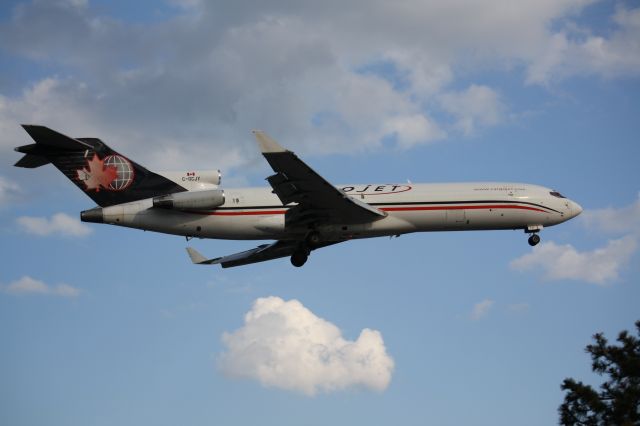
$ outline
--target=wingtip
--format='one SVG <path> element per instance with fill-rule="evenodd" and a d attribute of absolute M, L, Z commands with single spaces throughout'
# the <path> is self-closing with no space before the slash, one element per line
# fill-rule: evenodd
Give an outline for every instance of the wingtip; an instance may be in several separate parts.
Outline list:
<path fill-rule="evenodd" d="M 254 130 L 252 131 L 259 145 L 260 149 L 262 153 L 269 153 L 286 152 L 286 149 L 279 144 L 265 133 L 264 131 L 260 130 Z"/>
<path fill-rule="evenodd" d="M 187 247 L 186 250 L 193 264 L 200 264 L 205 263 L 207 259 L 198 252 L 198 251 L 191 247 Z"/>
<path fill-rule="evenodd" d="M 191 260 L 194 264 L 206 265 L 219 264 L 221 258 L 207 259 L 195 249 L 191 247 L 187 247 L 186 249 L 189 256 Z"/>

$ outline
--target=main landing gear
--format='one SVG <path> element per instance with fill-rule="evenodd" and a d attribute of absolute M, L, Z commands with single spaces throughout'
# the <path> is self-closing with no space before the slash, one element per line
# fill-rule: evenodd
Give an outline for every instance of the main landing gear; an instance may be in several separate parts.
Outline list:
<path fill-rule="evenodd" d="M 310 253 L 313 248 L 317 248 L 321 242 L 321 238 L 319 233 L 315 231 L 310 231 L 303 242 L 302 240 L 296 250 L 291 256 L 290 260 L 292 265 L 296 267 L 300 267 L 304 265 L 307 261 Z"/>
<path fill-rule="evenodd" d="M 309 254 L 307 250 L 302 248 L 298 248 L 292 255 L 290 260 L 292 265 L 296 267 L 300 267 L 304 265 L 308 259 Z"/>

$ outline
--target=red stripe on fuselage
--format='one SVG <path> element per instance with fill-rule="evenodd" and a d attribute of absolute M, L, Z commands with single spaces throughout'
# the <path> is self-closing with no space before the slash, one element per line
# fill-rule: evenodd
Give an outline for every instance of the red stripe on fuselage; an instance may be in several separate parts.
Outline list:
<path fill-rule="evenodd" d="M 252 210 L 248 211 L 223 211 L 201 212 L 191 212 L 204 215 L 211 215 L 230 216 L 253 215 L 270 215 L 285 214 L 287 210 L 272 210 L 268 211 L 266 210 L 262 211 L 258 210 Z"/>
<path fill-rule="evenodd" d="M 380 210 L 389 212 L 396 211 L 416 211 L 439 210 L 457 210 L 490 209 L 521 209 L 540 212 L 548 213 L 544 210 L 532 207 L 525 206 L 511 205 L 473 205 L 471 206 L 431 206 L 409 207 L 397 207 L 381 208 Z"/>
<path fill-rule="evenodd" d="M 451 205 L 443 206 L 421 206 L 399 207 L 383 207 L 379 209 L 386 212 L 417 211 L 457 210 L 501 209 L 517 209 L 533 211 L 544 213 L 548 213 L 547 211 L 533 207 L 517 205 L 501 205 L 462 205 L 455 206 Z M 271 215 L 285 214 L 288 210 L 257 210 L 235 211 L 223 211 L 217 210 L 208 212 L 196 211 L 190 211 L 193 213 L 203 215 L 234 216 Z"/>

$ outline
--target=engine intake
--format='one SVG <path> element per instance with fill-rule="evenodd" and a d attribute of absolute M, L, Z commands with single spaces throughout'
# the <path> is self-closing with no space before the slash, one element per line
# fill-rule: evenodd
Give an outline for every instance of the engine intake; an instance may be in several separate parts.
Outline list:
<path fill-rule="evenodd" d="M 225 196 L 223 190 L 215 189 L 217 190 L 189 191 L 170 194 L 153 198 L 153 206 L 159 208 L 182 210 L 206 210 L 221 206 L 225 203 Z"/>

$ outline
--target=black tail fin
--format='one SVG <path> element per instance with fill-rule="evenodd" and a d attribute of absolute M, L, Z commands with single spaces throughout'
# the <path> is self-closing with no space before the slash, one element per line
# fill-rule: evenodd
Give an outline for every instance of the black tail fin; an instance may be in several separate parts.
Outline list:
<path fill-rule="evenodd" d="M 43 126 L 35 125 L 23 125 L 23 127 L 36 143 L 15 148 L 16 151 L 27 154 L 14 165 L 18 167 L 33 168 L 51 163 L 64 174 L 99 205 L 103 207 L 167 194 L 185 191 L 186 189 L 172 181 L 148 170 L 111 149 L 98 138 L 71 138 Z"/>

